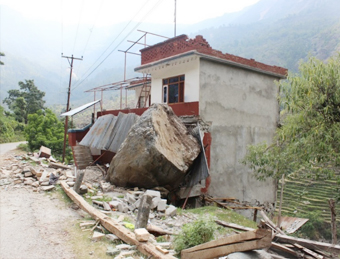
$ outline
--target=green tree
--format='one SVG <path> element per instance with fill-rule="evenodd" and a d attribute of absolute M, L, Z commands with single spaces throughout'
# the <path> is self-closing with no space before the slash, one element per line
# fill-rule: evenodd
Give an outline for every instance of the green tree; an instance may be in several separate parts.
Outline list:
<path fill-rule="evenodd" d="M 28 123 L 25 128 L 25 134 L 29 149 L 32 151 L 39 149 L 41 146 L 45 146 L 49 148 L 56 154 L 62 154 L 63 146 L 63 141 L 64 127 L 62 123 L 58 119 L 54 113 L 49 109 L 44 110 L 46 111 L 40 110 L 36 113 L 28 115 Z"/>
<path fill-rule="evenodd" d="M 33 80 L 25 80 L 25 83 L 21 81 L 19 82 L 20 90 L 14 89 L 8 91 L 9 96 L 5 98 L 3 102 L 8 105 L 9 109 L 14 112 L 16 120 L 20 122 L 27 124 L 28 116 L 30 114 L 36 113 L 39 110 L 44 109 L 45 102 L 42 98 L 45 96 L 45 92 L 39 90 L 35 85 Z"/>
<path fill-rule="evenodd" d="M 300 75 L 289 75 L 287 80 L 281 83 L 280 103 L 283 109 L 281 112 L 281 126 L 277 129 L 272 146 L 265 143 L 248 147 L 248 152 L 243 161 L 246 164 L 253 170 L 258 179 L 264 179 L 268 177 L 273 177 L 278 178 L 283 174 L 295 173 L 304 175 L 311 178 L 330 178 L 339 172 L 340 165 L 340 59 L 340 53 L 330 59 L 325 63 L 315 58 L 310 58 L 308 62 L 302 63 L 299 68 Z"/>
<path fill-rule="evenodd" d="M 13 117 L 6 113 L 4 108 L 0 105 L 0 143 L 14 142 L 17 141 L 24 140 L 23 131 L 23 124 L 17 122 Z"/>
<path fill-rule="evenodd" d="M 3 56 L 4 56 L 6 55 L 2 52 L 0 52 L 0 57 Z M 4 65 L 5 64 L 1 61 L 0 60 L 0 65 Z"/>

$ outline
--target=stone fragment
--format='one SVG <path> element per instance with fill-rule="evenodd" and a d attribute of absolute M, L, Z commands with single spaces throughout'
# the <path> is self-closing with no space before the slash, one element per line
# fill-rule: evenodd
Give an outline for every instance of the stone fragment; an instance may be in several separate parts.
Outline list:
<path fill-rule="evenodd" d="M 21 179 L 16 179 L 15 181 L 14 179 L 14 184 L 19 184 L 23 182 L 23 180 Z"/>
<path fill-rule="evenodd" d="M 161 199 L 158 203 L 157 207 L 157 211 L 165 211 L 166 209 L 166 207 L 167 203 L 166 205 L 167 200 L 165 199 Z"/>
<path fill-rule="evenodd" d="M 36 181 L 31 184 L 32 186 L 37 188 L 38 186 L 39 188 L 40 183 L 39 185 L 39 181 Z"/>
<path fill-rule="evenodd" d="M 103 207 L 105 211 L 111 211 L 111 207 L 110 206 L 107 202 L 103 202 Z"/>
<path fill-rule="evenodd" d="M 169 205 L 169 206 L 166 210 L 165 212 L 166 216 L 175 216 L 177 213 L 177 208 L 175 206 L 171 205 Z"/>
<path fill-rule="evenodd" d="M 98 241 L 102 239 L 103 236 L 104 238 L 105 234 L 95 231 L 94 230 L 93 235 L 91 239 L 94 241 Z"/>
<path fill-rule="evenodd" d="M 45 182 L 41 182 L 40 185 L 43 186 L 49 186 L 49 182 L 47 181 L 43 181 Z"/>
<path fill-rule="evenodd" d="M 24 175 L 26 177 L 32 177 L 33 175 L 30 170 L 29 172 L 25 172 Z"/>
<path fill-rule="evenodd" d="M 119 211 L 123 213 L 127 213 L 128 211 L 129 210 L 127 205 L 123 203 L 120 203 L 117 208 L 118 210 Z"/>
<path fill-rule="evenodd" d="M 31 185 L 32 184 L 34 180 L 31 178 L 25 178 L 24 183 L 26 185 Z"/>
<path fill-rule="evenodd" d="M 134 186 L 142 188 L 152 188 L 158 186 L 170 186 L 175 189 L 182 181 L 186 173 L 193 162 L 200 152 L 201 148 L 194 136 L 190 134 L 185 126 L 180 119 L 174 113 L 170 106 L 163 104 L 153 104 L 139 119 L 131 128 L 128 135 L 115 156 L 112 160 L 108 172 L 108 178 L 112 184 L 119 186 Z"/>
<path fill-rule="evenodd" d="M 45 182 L 43 181 L 49 180 L 47 179 L 48 173 L 48 172 L 44 170 L 42 173 L 42 174 L 39 180 L 41 182 Z"/>
<path fill-rule="evenodd" d="M 108 247 L 107 251 L 106 252 L 107 255 L 110 256 L 115 256 L 119 254 L 120 254 L 120 250 L 116 248 Z"/>
<path fill-rule="evenodd" d="M 119 204 L 122 202 L 116 201 L 110 201 L 109 204 L 112 208 L 117 209 Z"/>
<path fill-rule="evenodd" d="M 85 185 L 81 185 L 79 190 L 79 194 L 82 194 L 80 195 L 85 194 L 88 192 L 88 187 Z"/>
<path fill-rule="evenodd" d="M 64 175 L 61 175 L 59 179 L 60 180 L 66 180 L 68 178 Z"/>
<path fill-rule="evenodd" d="M 152 197 L 157 197 L 161 198 L 161 193 L 159 191 L 151 190 L 147 190 L 145 193 L 145 195 L 148 195 Z"/>
<path fill-rule="evenodd" d="M 66 183 L 71 187 L 73 187 L 75 183 L 74 181 L 67 181 Z"/>
<path fill-rule="evenodd" d="M 113 234 L 106 234 L 106 238 L 112 241 L 113 242 L 117 240 L 120 240 L 120 238 Z"/>
<path fill-rule="evenodd" d="M 35 173 L 36 177 L 41 177 L 44 171 L 43 169 L 38 170 L 40 171 L 36 171 L 36 175 Z"/>
<path fill-rule="evenodd" d="M 56 187 L 53 185 L 49 185 L 51 186 L 43 186 L 42 185 L 41 190 L 46 191 L 50 191 L 54 189 Z"/>
<path fill-rule="evenodd" d="M 126 193 L 125 196 L 125 198 L 129 204 L 134 204 L 136 201 L 137 200 L 133 197 L 135 196 L 129 193 Z"/>
<path fill-rule="evenodd" d="M 141 242 L 147 242 L 150 236 L 149 232 L 144 228 L 138 228 L 134 230 L 135 236 L 136 234 L 136 239 Z"/>

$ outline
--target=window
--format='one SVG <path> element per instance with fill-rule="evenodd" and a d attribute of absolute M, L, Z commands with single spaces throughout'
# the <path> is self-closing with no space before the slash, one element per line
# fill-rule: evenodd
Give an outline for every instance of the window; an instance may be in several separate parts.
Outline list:
<path fill-rule="evenodd" d="M 185 78 L 184 74 L 179 76 L 173 77 L 165 79 L 163 79 L 163 102 L 166 103 L 175 103 L 184 102 L 184 86 Z"/>

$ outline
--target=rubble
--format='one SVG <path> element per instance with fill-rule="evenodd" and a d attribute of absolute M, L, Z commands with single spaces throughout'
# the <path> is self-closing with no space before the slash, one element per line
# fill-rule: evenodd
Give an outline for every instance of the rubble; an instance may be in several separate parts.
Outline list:
<path fill-rule="evenodd" d="M 200 146 L 195 138 L 190 134 L 185 126 L 169 106 L 160 104 L 154 104 L 146 111 L 143 114 L 131 128 L 128 135 L 115 156 L 112 160 L 107 174 L 107 178 L 112 184 L 123 187 L 130 186 L 146 188 L 152 188 L 158 186 L 162 186 L 171 190 L 180 184 L 189 168 L 200 152 Z"/>

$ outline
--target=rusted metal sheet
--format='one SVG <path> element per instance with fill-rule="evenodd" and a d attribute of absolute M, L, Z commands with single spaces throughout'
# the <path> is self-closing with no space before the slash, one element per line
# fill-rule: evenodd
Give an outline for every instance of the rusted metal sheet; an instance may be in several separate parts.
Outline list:
<path fill-rule="evenodd" d="M 281 219 L 281 227 L 286 233 L 291 234 L 293 233 L 306 223 L 309 219 L 305 218 L 290 217 L 286 216 L 282 216 Z"/>
<path fill-rule="evenodd" d="M 118 149 L 125 139 L 130 129 L 139 117 L 138 115 L 134 114 L 126 114 L 120 113 L 116 116 L 110 114 L 99 117 L 90 130 L 83 139 L 80 143 L 80 145 L 86 146 L 94 148 L 101 150 L 105 150 L 117 153 Z"/>

